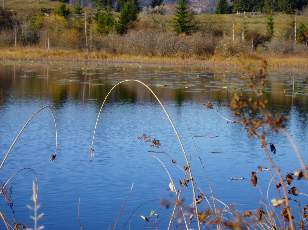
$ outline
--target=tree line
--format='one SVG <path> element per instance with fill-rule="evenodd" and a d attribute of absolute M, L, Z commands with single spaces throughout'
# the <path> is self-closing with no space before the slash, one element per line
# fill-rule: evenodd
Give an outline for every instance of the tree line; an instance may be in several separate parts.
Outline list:
<path fill-rule="evenodd" d="M 297 11 L 303 10 L 307 5 L 308 4 L 308 0 L 234 0 L 230 1 L 226 0 L 218 0 L 216 9 L 216 13 L 223 14 L 241 12 L 263 12 L 267 13 L 274 12 L 294 13 Z"/>
<path fill-rule="evenodd" d="M 74 5 L 69 5 L 64 2 L 54 9 L 47 13 L 53 17 L 45 16 L 46 12 L 41 12 L 23 19 L 18 18 L 17 12 L 15 13 L 8 9 L 0 9 L 0 42 L 10 44 L 13 42 L 25 45 L 32 45 L 39 44 L 47 47 L 52 46 L 56 47 L 59 43 L 63 47 L 76 47 L 80 48 L 89 47 L 89 39 L 94 44 L 95 36 L 99 42 L 105 35 L 112 34 L 125 35 L 130 29 L 135 27 L 140 12 L 140 8 L 138 0 L 121 0 L 120 8 L 115 10 L 106 0 L 96 0 L 94 9 L 83 8 L 79 1 Z M 173 30 L 178 34 L 190 35 L 203 30 L 191 9 L 188 0 L 177 0 L 175 12 L 172 18 L 172 24 Z M 245 24 L 240 25 L 240 30 L 242 41 L 253 42 L 253 48 L 270 41 L 274 36 L 276 28 L 276 23 L 271 11 L 268 15 L 266 23 L 266 32 L 255 31 L 255 30 L 248 31 Z M 296 40 L 300 43 L 307 44 L 308 40 L 308 28 L 306 24 L 302 23 L 295 25 L 293 21 L 293 24 L 288 25 L 288 35 L 283 35 L 286 40 Z M 221 28 L 214 28 L 213 25 L 205 32 L 221 39 L 225 37 L 225 31 Z M 230 12 L 230 6 L 231 2 L 219 0 L 217 10 L 222 9 L 216 13 Z M 162 0 L 152 0 L 151 7 L 153 9 L 162 4 Z M 243 2 L 250 3 L 254 1 L 238 1 L 237 3 Z M 97 47 L 102 47 L 102 43 L 97 42 Z M 234 39 L 234 25 L 233 23 L 233 41 Z M 260 4 L 263 1 L 256 1 Z M 295 39 L 294 30 L 297 36 Z"/>

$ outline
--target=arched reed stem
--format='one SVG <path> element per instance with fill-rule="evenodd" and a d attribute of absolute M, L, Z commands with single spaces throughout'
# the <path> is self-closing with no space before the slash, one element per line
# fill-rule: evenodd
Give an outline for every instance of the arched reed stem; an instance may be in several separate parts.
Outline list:
<path fill-rule="evenodd" d="M 56 117 L 53 111 L 52 107 L 53 106 L 47 105 L 38 110 L 32 114 L 20 130 L 15 137 L 12 142 L 4 156 L 3 160 L 1 161 L 0 168 L 1 169 L 3 168 L 6 161 L 13 148 L 21 135 L 24 131 L 29 125 L 32 121 L 38 114 L 44 110 L 45 110 L 49 111 L 52 116 L 55 130 L 55 153 L 52 155 L 56 155 L 56 154 L 58 150 L 58 133 L 57 126 Z"/>
<path fill-rule="evenodd" d="M 95 125 L 93 132 L 92 141 L 90 147 L 90 151 L 92 158 L 94 153 L 94 149 L 93 147 L 94 145 L 97 126 L 99 121 L 104 107 L 109 96 L 113 91 L 118 86 L 128 82 L 134 82 L 139 84 L 145 87 L 154 97 L 159 104 L 170 124 L 179 144 L 181 150 L 185 159 L 186 163 L 188 167 L 188 173 L 191 180 L 192 189 L 193 197 L 193 202 L 198 228 L 199 230 L 201 229 L 199 220 L 198 215 L 198 208 L 196 202 L 196 196 L 195 183 L 194 179 L 192 175 L 191 164 L 189 160 L 180 136 L 169 114 L 162 103 L 158 97 L 154 92 L 148 85 L 141 81 L 132 79 L 133 80 L 124 80 L 119 82 L 110 89 L 110 90 L 105 97 L 101 106 L 98 113 Z"/>
<path fill-rule="evenodd" d="M 30 168 L 23 168 L 19 170 L 13 174 L 8 178 L 0 189 L 0 195 L 1 195 L 8 184 L 15 179 L 16 176 L 21 173 L 21 172 L 26 170 L 31 171 L 36 175 L 36 173 L 34 169 Z"/>

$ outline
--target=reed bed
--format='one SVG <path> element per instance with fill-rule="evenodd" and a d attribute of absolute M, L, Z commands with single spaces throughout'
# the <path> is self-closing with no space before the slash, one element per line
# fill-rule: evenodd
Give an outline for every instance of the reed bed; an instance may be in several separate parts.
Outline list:
<path fill-rule="evenodd" d="M 244 54 L 227 57 L 218 53 L 216 53 L 210 57 L 204 58 L 196 56 L 189 57 L 173 56 L 147 56 L 140 54 L 126 54 L 120 53 L 116 54 L 103 51 L 95 51 L 87 52 L 78 50 L 60 49 L 55 49 L 47 50 L 33 47 L 31 48 L 20 48 L 16 49 L 12 48 L 8 49 L 0 49 L 0 60 L 4 63 L 29 63 L 33 64 L 37 63 L 42 64 L 61 64 L 80 65 L 95 66 L 104 64 L 105 65 L 112 65 L 123 66 L 127 65 L 142 66 L 167 67 L 208 70 L 209 69 L 216 72 L 224 72 L 227 66 L 227 70 L 239 73 L 243 71 L 241 64 L 243 62 L 255 62 L 255 56 L 261 56 L 268 61 L 268 70 L 274 72 L 283 72 L 306 73 L 308 69 L 308 65 L 307 56 L 298 55 L 295 57 L 291 55 L 269 54 L 264 55 L 247 52 Z"/>

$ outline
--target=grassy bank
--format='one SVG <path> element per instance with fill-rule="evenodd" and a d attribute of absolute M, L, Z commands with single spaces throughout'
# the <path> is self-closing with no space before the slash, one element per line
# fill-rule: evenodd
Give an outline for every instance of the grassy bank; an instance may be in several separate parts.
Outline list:
<path fill-rule="evenodd" d="M 206 69 L 219 72 L 232 71 L 240 71 L 243 64 L 249 63 L 253 64 L 258 62 L 260 57 L 265 58 L 268 62 L 270 71 L 279 72 L 286 72 L 305 73 L 308 69 L 308 57 L 304 56 L 281 56 L 277 55 L 267 56 L 257 55 L 252 53 L 245 55 L 233 57 L 226 57 L 215 55 L 207 59 L 196 57 L 191 57 L 187 58 L 183 57 L 140 56 L 136 55 L 123 55 L 100 52 L 90 52 L 74 50 L 49 50 L 37 48 L 19 48 L 3 49 L 0 49 L 0 57 L 2 62 L 24 62 L 47 63 L 60 62 L 70 63 L 71 65 L 83 63 L 95 65 L 124 65 L 147 66 L 168 67 L 183 68 Z"/>

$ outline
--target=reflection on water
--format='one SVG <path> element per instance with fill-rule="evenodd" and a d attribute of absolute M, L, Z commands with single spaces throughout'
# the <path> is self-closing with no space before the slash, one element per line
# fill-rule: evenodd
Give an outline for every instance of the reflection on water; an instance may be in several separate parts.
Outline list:
<path fill-rule="evenodd" d="M 180 71 L 172 69 L 105 67 L 94 69 L 52 66 L 0 66 L 0 144 L 1 154 L 5 151 L 17 131 L 33 111 L 46 104 L 52 104 L 56 109 L 60 132 L 60 151 L 58 159 L 54 162 L 47 160 L 53 149 L 52 123 L 47 113 L 42 113 L 29 128 L 15 148 L 0 176 L 1 180 L 22 167 L 32 167 L 39 176 L 42 211 L 46 214 L 42 222 L 48 229 L 78 229 L 77 202 L 80 197 L 81 221 L 86 229 L 107 228 L 113 224 L 133 182 L 134 189 L 119 222 L 120 227 L 126 228 L 130 224 L 133 229 L 145 227 L 140 215 L 145 215 L 154 210 L 164 216 L 170 217 L 170 211 L 159 206 L 160 198 L 172 199 L 168 190 L 168 179 L 160 165 L 150 154 L 155 154 L 164 161 L 178 182 L 182 175 L 180 170 L 170 164 L 171 159 L 176 159 L 179 165 L 185 164 L 167 120 L 163 117 L 158 105 L 149 93 L 142 87 L 134 83 L 123 84 L 112 94 L 97 131 L 96 156 L 93 162 L 89 162 L 88 147 L 98 108 L 111 86 L 124 79 L 137 79 L 147 82 L 166 106 L 180 131 L 186 148 L 192 159 L 193 171 L 202 190 L 208 192 L 211 184 L 216 197 L 243 210 L 259 206 L 259 201 L 265 198 L 261 191 L 268 185 L 269 175 L 260 175 L 260 185 L 256 188 L 249 187 L 249 180 L 239 181 L 229 181 L 230 176 L 248 178 L 250 173 L 259 165 L 268 166 L 258 142 L 248 138 L 242 128 L 222 121 L 215 111 L 206 109 L 206 101 L 212 101 L 225 116 L 232 118 L 232 113 L 227 106 L 235 90 L 242 88 L 249 94 L 236 74 L 218 74 L 196 71 Z M 269 109 L 289 116 L 288 128 L 298 143 L 306 161 L 308 160 L 307 122 L 308 106 L 308 76 L 294 76 L 286 75 L 271 75 L 266 86 Z M 17 219 L 29 224 L 29 213 L 25 206 L 30 202 L 32 174 L 28 173 L 17 177 L 11 187 Z M 285 138 L 280 135 L 270 136 L 271 142 L 276 144 L 278 150 L 274 160 L 286 170 L 294 170 L 298 164 Z M 152 148 L 138 139 L 143 133 L 159 139 L 162 144 L 160 151 L 155 152 Z M 166 226 L 169 218 L 161 218 L 158 223 L 162 229 Z M 1 201 L 1 208 L 10 214 L 8 207 Z M 185 201 L 191 203 L 188 189 Z"/>
<path fill-rule="evenodd" d="M 179 106 L 184 101 L 195 101 L 200 102 L 204 101 L 204 96 L 218 102 L 227 102 L 232 95 L 233 90 L 244 87 L 242 81 L 237 78 L 235 74 L 219 74 L 195 72 L 190 71 L 186 72 L 173 70 L 163 69 L 158 70 L 147 68 L 127 68 L 113 67 L 98 69 L 74 68 L 68 69 L 64 67 L 33 67 L 11 66 L 3 66 L 0 70 L 1 81 L 0 92 L 1 104 L 5 104 L 8 97 L 13 95 L 17 98 L 33 98 L 48 99 L 55 105 L 59 106 L 69 100 L 74 100 L 83 102 L 91 100 L 100 102 L 109 89 L 117 82 L 124 79 L 138 79 L 147 82 L 155 89 L 162 100 L 171 101 L 175 101 Z M 287 113 L 293 105 L 302 113 L 307 113 L 308 80 L 306 76 L 292 76 L 287 75 L 271 76 L 270 80 L 267 85 L 266 90 L 270 104 Z M 115 100 L 134 102 L 141 99 L 148 100 L 150 96 L 143 88 L 130 83 L 126 85 L 121 85 Z"/>

